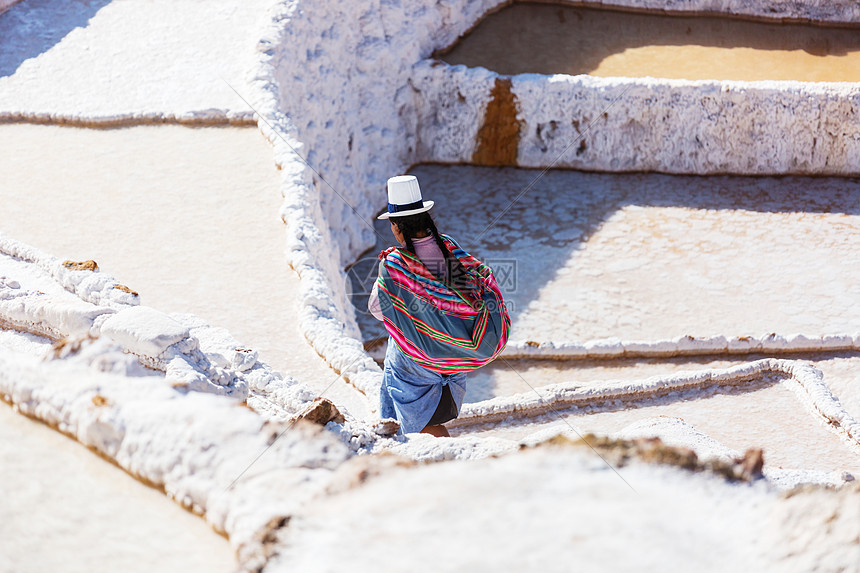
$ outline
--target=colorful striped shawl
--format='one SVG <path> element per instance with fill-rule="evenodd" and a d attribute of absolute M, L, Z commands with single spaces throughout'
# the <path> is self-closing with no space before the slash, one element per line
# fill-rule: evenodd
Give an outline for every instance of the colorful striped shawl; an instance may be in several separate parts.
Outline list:
<path fill-rule="evenodd" d="M 386 329 L 401 351 L 420 365 L 442 374 L 449 374 L 474 370 L 493 360 L 505 347 L 510 327 L 510 320 L 491 268 L 461 249 L 455 241 L 446 235 L 440 235 L 450 254 L 457 258 L 469 275 L 455 287 L 439 281 L 421 262 L 416 256 L 402 248 L 392 247 L 380 253 L 379 275 L 377 281 L 379 299 Z"/>

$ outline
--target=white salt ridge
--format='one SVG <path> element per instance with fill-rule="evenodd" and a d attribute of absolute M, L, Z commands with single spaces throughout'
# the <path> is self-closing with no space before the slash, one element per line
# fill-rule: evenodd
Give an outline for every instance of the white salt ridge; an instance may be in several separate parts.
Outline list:
<path fill-rule="evenodd" d="M 100 332 L 133 354 L 156 358 L 164 353 L 168 347 L 188 337 L 190 333 L 188 329 L 165 314 L 144 305 L 123 310 L 109 317 L 101 323 Z"/>
<path fill-rule="evenodd" d="M 646 171 L 685 174 L 786 174 L 857 175 L 860 162 L 860 126 L 853 119 L 860 88 L 854 83 L 778 81 L 697 81 L 645 78 L 606 78 L 590 76 L 522 74 L 511 77 L 511 91 L 516 101 L 520 135 L 516 165 L 527 167 L 553 167 L 615 172 Z M 483 117 L 487 99 L 470 97 L 474 92 L 487 93 L 500 75 L 481 68 L 454 67 L 435 59 L 416 63 L 412 77 L 419 120 L 414 127 L 419 141 L 432 142 L 421 161 L 457 163 L 470 162 L 475 149 L 475 137 L 482 122 L 475 124 L 473 116 Z M 766 115 L 768 123 L 757 120 Z"/>
<path fill-rule="evenodd" d="M 278 417 L 288 416 L 300 410 L 316 396 L 307 387 L 290 377 L 286 378 L 258 360 L 255 350 L 242 347 L 226 330 L 212 327 L 200 319 L 191 315 L 177 314 L 172 317 L 151 308 L 137 305 L 137 296 L 130 300 L 134 305 L 125 304 L 123 297 L 112 295 L 116 281 L 111 277 L 94 271 L 70 271 L 55 258 L 0 234 L 0 244 L 6 256 L 0 254 L 0 262 L 6 273 L 26 274 L 31 290 L 22 287 L 20 281 L 4 275 L 0 283 L 0 326 L 40 335 L 55 340 L 80 340 L 88 337 L 109 339 L 134 356 L 145 366 L 165 372 L 165 383 L 178 388 L 230 396 L 245 400 L 251 390 L 260 394 L 250 405 L 265 403 L 265 410 Z M 97 305 L 87 300 L 111 302 L 111 307 Z M 101 369 L 112 369 L 102 361 Z"/>
<path fill-rule="evenodd" d="M 805 0 L 790 2 L 780 0 L 595 0 L 588 2 L 594 6 L 619 7 L 628 7 L 640 10 L 652 10 L 684 13 L 685 12 L 745 16 L 749 16 L 766 20 L 794 20 L 839 23 L 860 23 L 860 6 L 851 0 Z M 582 4 L 575 0 L 561 0 L 561 4 L 568 3 L 576 5 Z"/>
<path fill-rule="evenodd" d="M 86 336 L 90 331 L 96 319 L 103 315 L 113 313 L 113 309 L 91 305 L 81 301 L 59 299 L 46 294 L 18 289 L 0 287 L 0 324 L 10 327 L 55 339 Z"/>
<path fill-rule="evenodd" d="M 112 114 L 94 117 L 84 117 L 74 114 L 66 114 L 30 112 L 16 112 L 0 111 L 0 123 L 58 124 L 73 127 L 96 127 L 100 128 L 123 127 L 138 125 L 163 124 L 173 124 L 204 127 L 221 126 L 257 126 L 257 121 L 254 112 L 236 112 L 220 109 L 211 109 L 204 111 L 190 111 L 179 114 L 156 112 L 117 114 Z"/>
<path fill-rule="evenodd" d="M 84 301 L 97 305 L 101 305 L 112 308 L 123 308 L 139 304 L 139 297 L 135 295 L 116 288 L 120 284 L 113 277 L 96 272 L 83 270 L 75 270 L 65 267 L 60 260 L 37 249 L 13 239 L 0 232 L 0 252 L 23 261 L 32 262 L 54 279 L 55 282 Z"/>
<path fill-rule="evenodd" d="M 772 374 L 788 376 L 781 382 L 789 388 L 808 411 L 853 450 L 860 452 L 860 424 L 850 415 L 827 387 L 819 370 L 804 362 L 772 359 L 764 359 L 728 368 L 679 373 L 669 376 L 656 376 L 640 381 L 607 381 L 584 387 L 580 384 L 554 384 L 538 388 L 534 391 L 464 405 L 458 418 L 447 425 L 452 428 L 476 424 L 501 421 L 510 417 L 533 416 L 555 411 L 559 407 L 580 407 L 619 400 L 628 403 L 660 397 L 670 392 L 699 390 L 713 386 L 740 386 L 747 382 Z"/>
<path fill-rule="evenodd" d="M 501 355 L 508 358 L 526 358 L 556 360 L 639 358 L 658 358 L 705 355 L 741 355 L 765 352 L 776 353 L 791 353 L 846 350 L 860 350 L 860 333 L 816 336 L 800 334 L 782 335 L 775 333 L 768 333 L 760 336 L 734 336 L 694 337 L 687 335 L 668 340 L 646 341 L 623 341 L 617 338 L 582 342 L 562 341 L 510 341 Z"/>

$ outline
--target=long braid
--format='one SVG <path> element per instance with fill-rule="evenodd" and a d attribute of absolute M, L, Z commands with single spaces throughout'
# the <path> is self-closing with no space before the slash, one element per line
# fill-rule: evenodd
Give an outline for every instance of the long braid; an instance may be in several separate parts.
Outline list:
<path fill-rule="evenodd" d="M 445 260 L 448 283 L 461 289 L 466 283 L 467 272 L 458 259 L 449 252 L 432 218 L 429 213 L 424 212 L 415 215 L 398 217 L 395 223 L 402 234 L 406 244 L 406 248 L 411 254 L 415 255 L 413 240 L 416 236 L 429 231 L 443 255 Z M 447 277 L 437 277 L 443 279 Z"/>
<path fill-rule="evenodd" d="M 439 233 L 432 218 L 428 215 L 428 227 L 436 242 L 444 256 L 446 263 L 446 267 L 448 275 L 448 282 L 453 285 L 459 287 L 465 284 L 466 271 L 458 259 L 450 253 Z"/>

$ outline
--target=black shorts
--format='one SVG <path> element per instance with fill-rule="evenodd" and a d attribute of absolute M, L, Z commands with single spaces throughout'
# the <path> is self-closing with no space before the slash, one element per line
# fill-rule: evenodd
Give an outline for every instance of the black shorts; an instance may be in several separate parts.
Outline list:
<path fill-rule="evenodd" d="M 458 417 L 458 412 L 456 404 L 454 400 L 448 384 L 444 384 L 441 397 L 438 405 L 435 411 L 427 425 L 439 425 L 454 419 Z"/>

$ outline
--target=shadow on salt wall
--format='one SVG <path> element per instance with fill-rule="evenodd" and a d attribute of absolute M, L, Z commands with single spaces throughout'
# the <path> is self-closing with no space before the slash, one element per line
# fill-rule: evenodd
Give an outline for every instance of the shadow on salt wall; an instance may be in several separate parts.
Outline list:
<path fill-rule="evenodd" d="M 841 213 L 860 216 L 860 179 L 793 177 L 684 176 L 657 174 L 603 174 L 551 169 L 538 179 L 541 171 L 508 167 L 418 165 L 410 171 L 418 177 L 425 197 L 436 201 L 432 214 L 440 231 L 452 235 L 468 251 L 489 263 L 496 270 L 513 322 L 535 300 L 543 287 L 557 278 L 557 273 L 588 241 L 606 219 L 627 205 L 689 208 L 697 210 L 740 210 L 756 212 Z M 353 304 L 364 341 L 375 356 L 379 356 L 387 336 L 381 323 L 366 311 L 368 295 L 377 274 L 379 251 L 395 244 L 388 222 L 375 220 L 374 225 L 381 240 L 348 269 Z M 472 401 L 493 397 L 491 385 L 468 399 Z M 380 190 L 380 200 L 385 201 L 385 190 Z M 516 202 L 511 202 L 529 188 Z"/>
<path fill-rule="evenodd" d="M 531 3 L 519 3 L 507 7 L 486 17 L 458 43 L 433 55 L 453 65 L 482 66 L 505 75 L 527 73 L 584 75 L 598 68 L 606 58 L 629 49 L 651 46 L 698 46 L 720 48 L 750 48 L 766 51 L 801 50 L 815 56 L 841 56 L 860 49 L 860 29 L 792 23 L 774 24 L 715 16 L 672 16 Z"/>
<path fill-rule="evenodd" d="M 25 0 L 14 5 L 6 12 L 0 15 L 0 77 L 11 76 L 23 62 L 36 57 L 52 48 L 74 29 L 86 27 L 93 16 L 112 0 Z"/>

